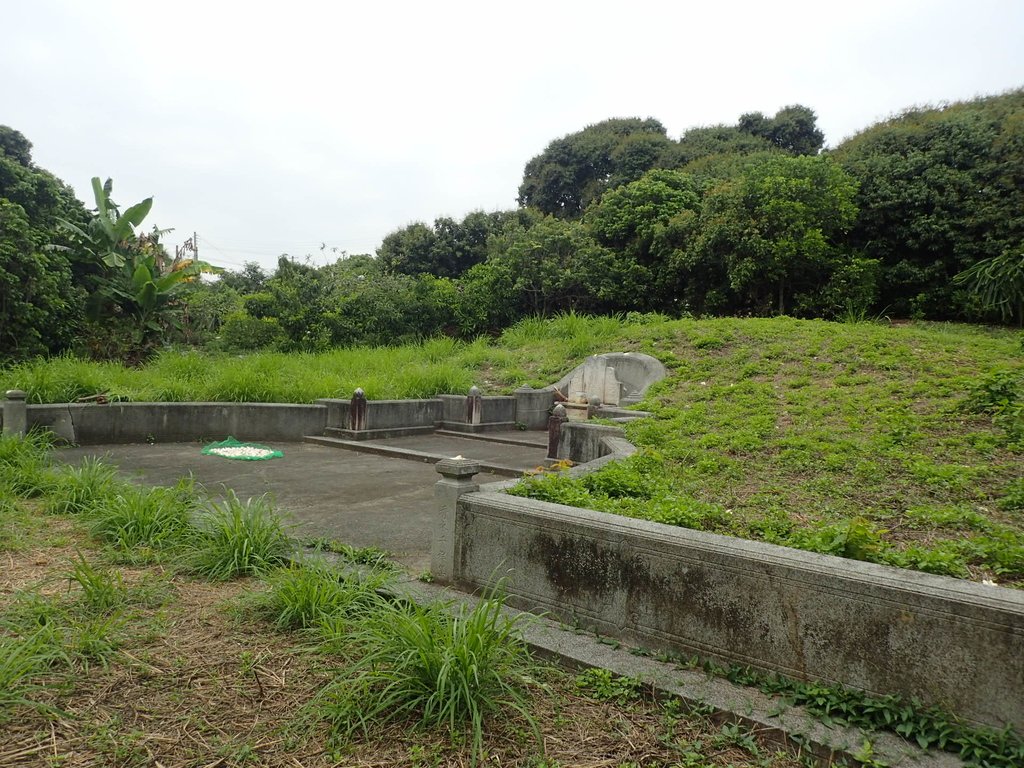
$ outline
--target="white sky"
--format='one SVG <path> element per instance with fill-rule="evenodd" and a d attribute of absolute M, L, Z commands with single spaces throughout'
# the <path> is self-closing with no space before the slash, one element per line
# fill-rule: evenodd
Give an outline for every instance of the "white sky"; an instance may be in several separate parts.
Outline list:
<path fill-rule="evenodd" d="M 252 259 L 272 268 L 281 252 L 323 263 L 336 258 L 319 243 L 352 253 L 373 253 L 385 234 L 412 221 L 513 207 L 524 164 L 551 140 L 609 117 L 656 117 L 675 139 L 690 126 L 735 122 L 742 113 L 800 103 L 815 109 L 829 145 L 905 107 L 996 93 L 1024 85 L 1024 3 L 1019 0 L 902 0 L 847 2 L 598 2 L 302 2 L 80 2 L 0 0 L 0 122 L 19 130 L 34 144 L 34 161 L 69 183 L 91 208 L 90 177 L 114 178 L 114 198 L 124 206 L 154 195 L 154 209 L 144 227 L 176 228 L 164 241 L 171 247 L 198 231 L 201 258 L 230 268 Z"/>

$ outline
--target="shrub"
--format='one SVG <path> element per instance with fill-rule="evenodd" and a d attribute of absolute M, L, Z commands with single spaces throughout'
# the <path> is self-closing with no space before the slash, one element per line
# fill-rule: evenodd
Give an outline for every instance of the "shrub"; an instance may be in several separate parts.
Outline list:
<path fill-rule="evenodd" d="M 276 317 L 253 317 L 244 312 L 234 312 L 226 316 L 220 330 L 220 345 L 227 350 L 239 350 L 276 349 L 281 347 L 288 338 Z"/>

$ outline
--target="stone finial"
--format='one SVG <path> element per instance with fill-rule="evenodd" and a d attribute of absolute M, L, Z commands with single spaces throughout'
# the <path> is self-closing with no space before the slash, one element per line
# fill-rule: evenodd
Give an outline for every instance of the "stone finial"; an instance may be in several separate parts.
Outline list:
<path fill-rule="evenodd" d="M 26 400 L 27 396 L 25 391 L 18 389 L 6 390 L 5 396 L 7 400 Z"/>
<path fill-rule="evenodd" d="M 565 406 L 559 403 L 554 408 L 548 422 L 548 447 L 547 458 L 553 460 L 558 458 L 557 453 L 561 434 L 562 426 L 568 419 L 567 412 Z"/>

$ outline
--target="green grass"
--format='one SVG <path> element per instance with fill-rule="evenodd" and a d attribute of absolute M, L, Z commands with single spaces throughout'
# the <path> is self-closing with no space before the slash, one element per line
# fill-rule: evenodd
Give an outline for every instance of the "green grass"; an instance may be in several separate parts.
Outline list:
<path fill-rule="evenodd" d="M 42 703 L 38 695 L 47 690 L 48 686 L 37 679 L 65 655 L 53 642 L 53 633 L 45 626 L 26 636 L 0 636 L 0 724 L 11 720 L 19 710 L 27 709 L 48 712 L 53 709 Z"/>
<path fill-rule="evenodd" d="M 0 488 L 6 494 L 26 498 L 33 498 L 41 496 L 53 488 L 55 481 L 55 475 L 51 465 L 50 453 L 51 443 L 48 433 L 32 432 L 23 438 L 0 434 Z"/>
<path fill-rule="evenodd" d="M 117 478 L 117 468 L 96 458 L 86 456 L 78 467 L 67 466 L 55 471 L 52 485 L 47 495 L 46 508 L 49 513 L 76 515 L 87 514 L 112 502 L 118 493 L 123 493 L 127 488 L 127 484 Z"/>
<path fill-rule="evenodd" d="M 343 744 L 356 734 L 370 735 L 375 728 L 397 721 L 414 720 L 425 726 L 444 728 L 457 737 L 468 725 L 474 762 L 481 754 L 485 721 L 502 712 L 516 712 L 537 729 L 528 709 L 524 686 L 529 654 L 513 620 L 504 614 L 501 594 L 489 594 L 471 608 L 438 603 L 422 605 L 382 601 L 362 621 L 341 628 L 341 638 L 334 636 L 340 626 L 331 622 L 324 625 L 328 648 L 340 643 L 359 650 L 321 694 L 315 706 L 317 713 L 331 722 L 336 735 Z"/>
<path fill-rule="evenodd" d="M 344 634 L 343 628 L 378 608 L 382 599 L 379 593 L 388 583 L 390 575 L 386 570 L 372 569 L 364 573 L 341 573 L 327 565 L 310 562 L 272 571 L 265 577 L 269 590 L 254 595 L 250 607 L 282 629 L 305 629 L 327 625 L 334 627 L 333 634 Z"/>
<path fill-rule="evenodd" d="M 223 501 L 210 501 L 198 517 L 191 546 L 195 552 L 190 559 L 192 568 L 203 577 L 216 580 L 225 580 L 237 577 L 263 574 L 285 563 L 294 548 L 281 520 L 274 511 L 268 497 L 263 496 L 242 501 L 230 490 Z"/>
<path fill-rule="evenodd" d="M 93 509 L 89 522 L 92 535 L 109 544 L 123 561 L 139 563 L 159 560 L 161 553 L 183 548 L 189 542 L 192 532 L 192 518 L 201 503 L 192 482 L 186 479 L 173 488 L 158 487 L 146 488 L 124 484 L 117 495 L 107 498 L 105 503 Z"/>
<path fill-rule="evenodd" d="M 1024 436 L 1015 422 L 1024 373 L 1020 335 L 1009 331 L 946 325 L 841 324 L 783 319 L 682 321 L 643 327 L 637 335 L 640 348 L 658 355 L 672 371 L 669 379 L 653 387 L 642 406 L 655 414 L 625 428 L 642 453 L 585 478 L 541 477 L 524 482 L 514 493 L 667 523 L 932 572 L 1018 585 L 1024 582 L 1024 457 Z"/>

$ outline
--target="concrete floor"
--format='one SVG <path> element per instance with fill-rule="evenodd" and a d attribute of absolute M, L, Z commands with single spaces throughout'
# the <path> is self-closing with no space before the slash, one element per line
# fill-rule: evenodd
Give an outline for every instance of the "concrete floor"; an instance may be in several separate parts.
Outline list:
<path fill-rule="evenodd" d="M 298 526 L 294 533 L 298 537 L 329 537 L 357 547 L 376 546 L 388 551 L 414 575 L 429 568 L 434 485 L 440 478 L 432 463 L 370 454 L 305 443 L 275 443 L 271 446 L 283 451 L 284 458 L 264 461 L 242 461 L 202 455 L 200 443 L 88 446 L 60 449 L 58 457 L 74 464 L 86 456 L 103 456 L 129 477 L 149 485 L 170 485 L 189 473 L 215 497 L 229 487 L 242 499 L 269 493 L 282 513 Z M 445 451 L 444 455 L 461 454 L 469 458 L 492 457 L 525 469 L 542 463 L 545 450 L 455 438 L 444 441 L 425 435 L 420 446 L 414 438 L 400 438 L 403 449 L 427 448 Z M 480 484 L 508 479 L 483 472 L 475 477 Z"/>

